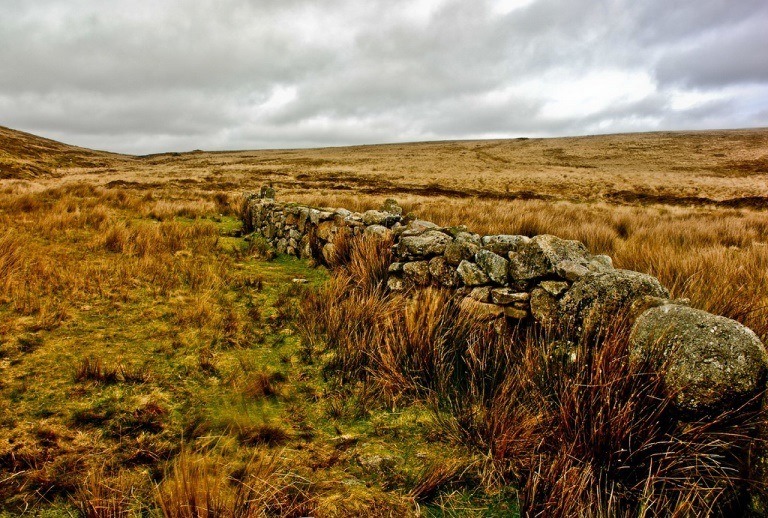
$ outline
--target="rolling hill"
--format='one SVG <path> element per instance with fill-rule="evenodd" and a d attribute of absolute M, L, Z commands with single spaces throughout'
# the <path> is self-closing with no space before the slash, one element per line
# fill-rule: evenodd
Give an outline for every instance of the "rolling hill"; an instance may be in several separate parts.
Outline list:
<path fill-rule="evenodd" d="M 100 169 L 109 167 L 116 162 L 120 162 L 128 158 L 120 155 L 92 150 L 69 145 L 27 133 L 0 126 L 0 179 L 26 179 L 55 176 L 66 170 L 75 168 L 82 169 Z"/>
<path fill-rule="evenodd" d="M 768 199 L 768 128 L 736 130 L 639 133 L 560 138 L 524 138 L 500 140 L 426 142 L 304 149 L 169 153 L 140 156 L 129 156 L 85 149 L 0 127 L 0 178 L 34 180 L 48 186 L 52 181 L 84 181 L 143 190 L 184 189 L 200 192 L 249 190 L 271 181 L 286 196 L 333 193 L 374 197 L 405 196 L 420 198 L 480 198 L 502 200 L 532 199 L 619 204 L 711 205 L 762 208 Z"/>

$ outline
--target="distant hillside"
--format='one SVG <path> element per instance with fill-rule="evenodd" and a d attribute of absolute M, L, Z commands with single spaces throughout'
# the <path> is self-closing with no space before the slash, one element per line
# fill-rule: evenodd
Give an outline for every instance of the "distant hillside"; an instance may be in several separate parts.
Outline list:
<path fill-rule="evenodd" d="M 28 179 L 56 175 L 61 169 L 78 168 L 102 168 L 110 166 L 114 161 L 121 161 L 127 158 L 120 155 L 96 151 L 69 145 L 27 133 L 0 126 L 0 179 Z"/>
<path fill-rule="evenodd" d="M 131 156 L 88 150 L 0 127 L 0 178 L 27 179 L 41 184 L 87 181 L 111 187 L 118 186 L 142 190 L 229 191 L 257 190 L 264 183 L 272 183 L 286 197 L 344 195 L 379 199 L 410 196 L 415 199 L 470 198 L 493 200 L 560 200 L 614 204 L 717 205 L 729 208 L 749 207 L 763 209 L 768 207 L 768 128 L 615 134 L 575 137 L 420 142 L 307 149 L 287 149 L 173 153 Z"/>

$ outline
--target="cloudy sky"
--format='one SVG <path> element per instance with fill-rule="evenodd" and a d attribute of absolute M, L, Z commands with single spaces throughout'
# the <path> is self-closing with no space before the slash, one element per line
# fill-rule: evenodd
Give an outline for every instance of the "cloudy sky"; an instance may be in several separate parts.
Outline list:
<path fill-rule="evenodd" d="M 665 129 L 693 129 L 768 126 L 768 0 L 87 0 L 0 0 L 0 124 L 80 145 L 123 152 L 144 153 L 169 150 L 298 147 L 442 139 L 572 135 Z"/>

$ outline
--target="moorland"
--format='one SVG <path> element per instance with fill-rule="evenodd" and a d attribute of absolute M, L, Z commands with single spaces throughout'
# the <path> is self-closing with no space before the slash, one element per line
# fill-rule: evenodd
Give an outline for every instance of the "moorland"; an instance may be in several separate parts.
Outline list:
<path fill-rule="evenodd" d="M 486 431 L 476 430 L 478 415 L 457 408 L 475 428 L 441 413 L 437 387 L 408 382 L 409 370 L 387 371 L 348 361 L 329 341 L 351 348 L 360 336 L 339 326 L 329 338 L 331 318 L 348 321 L 354 308 L 326 303 L 349 296 L 339 276 L 305 262 L 271 254 L 257 237 L 242 236 L 238 212 L 240 194 L 271 182 L 281 199 L 360 210 L 379 207 L 386 198 L 394 198 L 408 211 L 445 226 L 463 224 L 480 233 L 551 234 L 584 242 L 593 253 L 609 254 L 617 267 L 649 273 L 693 306 L 740 321 L 768 340 L 768 129 L 612 135 L 568 138 L 438 142 L 316 149 L 169 153 L 133 157 L 75 147 L 0 127 L 0 499 L 7 515 L 167 516 L 356 515 L 516 515 L 520 499 L 542 494 L 509 482 L 526 478 L 499 445 L 488 438 L 500 434 L 483 415 Z M 422 319 L 444 326 L 443 302 L 428 294 Z M 407 325 L 414 342 L 434 340 Z M 375 250 L 361 250 L 357 262 L 382 255 Z M 565 489 L 588 491 L 592 482 L 578 481 Z M 581 382 L 562 388 L 573 396 Z"/>

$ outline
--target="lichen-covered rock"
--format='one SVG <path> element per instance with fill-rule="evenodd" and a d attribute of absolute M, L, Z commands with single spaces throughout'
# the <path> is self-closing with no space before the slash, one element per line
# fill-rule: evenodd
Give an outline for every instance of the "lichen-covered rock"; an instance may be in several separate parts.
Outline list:
<path fill-rule="evenodd" d="M 590 256 L 585 247 L 580 241 L 566 240 L 550 235 L 540 235 L 534 237 L 517 252 L 509 252 L 510 263 L 509 274 L 513 279 L 528 280 L 548 276 L 556 273 L 556 265 L 563 261 L 571 261 L 586 265 Z"/>
<path fill-rule="evenodd" d="M 490 280 L 486 273 L 474 263 L 464 260 L 458 266 L 457 271 L 463 283 L 468 286 L 477 286 L 487 284 Z"/>
<path fill-rule="evenodd" d="M 342 227 L 347 225 L 349 220 L 349 216 L 343 214 L 336 211 L 334 214 L 332 221 L 337 227 Z"/>
<path fill-rule="evenodd" d="M 402 272 L 403 270 L 403 263 L 399 262 L 392 262 L 388 267 L 388 273 L 391 274 L 397 274 Z"/>
<path fill-rule="evenodd" d="M 491 292 L 491 297 L 494 303 L 502 305 L 506 305 L 515 303 L 526 302 L 529 300 L 530 296 L 528 292 L 516 292 L 512 289 L 508 287 L 502 288 L 494 288 Z"/>
<path fill-rule="evenodd" d="M 387 280 L 387 286 L 389 290 L 394 291 L 403 291 L 405 288 L 405 284 L 401 277 L 391 276 Z"/>
<path fill-rule="evenodd" d="M 490 235 L 482 237 L 481 244 L 483 248 L 499 255 L 505 256 L 510 252 L 516 252 L 524 245 L 530 242 L 530 237 L 519 235 Z"/>
<path fill-rule="evenodd" d="M 331 220 L 321 222 L 317 227 L 317 236 L 321 239 L 327 241 L 331 240 L 332 236 L 337 230 L 337 228 Z"/>
<path fill-rule="evenodd" d="M 462 234 L 469 234 L 468 229 L 466 225 L 460 225 L 456 226 L 448 227 L 441 230 L 452 237 L 456 238 L 458 236 Z M 475 234 L 470 234 L 473 235 Z"/>
<path fill-rule="evenodd" d="M 443 228 L 438 225 L 432 222 L 424 220 L 414 219 L 407 224 L 403 235 L 418 235 L 429 230 L 440 230 Z"/>
<path fill-rule="evenodd" d="M 302 258 L 308 259 L 312 258 L 312 251 L 310 243 L 309 235 L 303 235 L 299 243 L 299 256 Z"/>
<path fill-rule="evenodd" d="M 528 310 L 523 309 L 513 306 L 505 306 L 503 309 L 504 315 L 509 318 L 519 320 L 525 319 L 529 314 Z"/>
<path fill-rule="evenodd" d="M 634 363 L 650 362 L 654 368 L 660 369 L 666 388 L 675 398 L 676 405 L 683 411 L 696 413 L 738 406 L 763 388 L 768 367 L 768 352 L 754 332 L 735 321 L 685 306 L 667 304 L 646 310 L 635 322 L 630 338 L 630 360 Z"/>
<path fill-rule="evenodd" d="M 403 264 L 403 275 L 405 282 L 417 286 L 427 286 L 430 282 L 429 261 L 416 261 Z"/>
<path fill-rule="evenodd" d="M 500 306 L 493 304 L 480 302 L 470 297 L 465 297 L 460 304 L 460 309 L 479 321 L 487 321 L 496 319 L 504 315 L 504 309 Z"/>
<path fill-rule="evenodd" d="M 453 265 L 457 265 L 463 260 L 472 260 L 480 249 L 480 239 L 479 235 L 462 232 L 456 235 L 454 240 L 446 246 L 444 254 L 447 261 Z"/>
<path fill-rule="evenodd" d="M 540 287 L 555 297 L 558 297 L 562 294 L 567 290 L 569 286 L 567 282 L 561 281 L 542 281 L 539 285 Z"/>
<path fill-rule="evenodd" d="M 472 289 L 469 296 L 476 300 L 480 302 L 491 302 L 492 292 L 492 288 L 489 286 L 480 286 Z"/>
<path fill-rule="evenodd" d="M 372 225 L 365 227 L 364 234 L 370 235 L 377 236 L 381 238 L 386 238 L 392 235 L 392 231 L 386 227 L 381 225 Z"/>
<path fill-rule="evenodd" d="M 386 227 L 390 227 L 400 219 L 399 215 L 381 211 L 369 210 L 362 214 L 363 223 L 367 226 L 372 225 L 381 225 Z"/>
<path fill-rule="evenodd" d="M 482 249 L 475 254 L 475 260 L 478 265 L 488 276 L 495 283 L 503 285 L 507 280 L 507 273 L 509 266 L 508 261 L 502 257 L 488 250 Z"/>
<path fill-rule="evenodd" d="M 603 269 L 601 270 L 613 269 L 613 262 L 611 257 L 606 255 L 593 255 L 590 261 L 590 269 L 597 270 Z"/>
<path fill-rule="evenodd" d="M 436 256 L 429 261 L 429 270 L 430 274 L 435 281 L 441 285 L 447 287 L 456 287 L 459 283 L 459 278 L 455 267 L 447 263 L 447 262 L 443 256 Z"/>
<path fill-rule="evenodd" d="M 531 312 L 535 320 L 544 327 L 551 328 L 559 325 L 561 317 L 560 314 L 560 307 L 555 297 L 551 294 L 542 288 L 537 287 L 532 290 L 530 297 L 530 304 Z"/>
<path fill-rule="evenodd" d="M 277 231 L 275 226 L 271 224 L 270 224 L 265 227 L 264 226 L 263 232 L 264 236 L 269 240 L 273 239 L 277 234 Z"/>
<path fill-rule="evenodd" d="M 300 207 L 298 212 L 297 219 L 297 227 L 299 232 L 304 233 L 306 229 L 306 225 L 309 220 L 309 209 L 304 207 Z"/>
<path fill-rule="evenodd" d="M 478 234 L 465 231 L 460 231 L 452 234 L 456 241 L 473 243 L 479 247 L 481 246 L 482 237 Z"/>
<path fill-rule="evenodd" d="M 616 269 L 603 272 L 587 274 L 573 284 L 561 301 L 561 306 L 563 313 L 572 319 L 576 331 L 592 332 L 610 322 L 627 310 L 636 299 L 645 296 L 661 297 L 668 298 L 670 293 L 661 285 L 657 279 L 649 275 L 633 271 Z"/>
<path fill-rule="evenodd" d="M 555 264 L 555 271 L 558 276 L 572 282 L 580 279 L 584 276 L 590 273 L 590 269 L 586 265 L 570 260 L 565 260 Z"/>
<path fill-rule="evenodd" d="M 402 256 L 410 258 L 421 258 L 435 256 L 443 253 L 451 240 L 449 236 L 439 231 L 431 230 L 418 235 L 401 237 L 398 250 Z"/>
<path fill-rule="evenodd" d="M 398 215 L 398 216 L 403 214 L 403 209 L 396 200 L 390 198 L 385 200 L 384 204 L 382 206 L 382 211 L 393 214 Z"/>
<path fill-rule="evenodd" d="M 298 220 L 297 215 L 292 211 L 291 211 L 286 214 L 285 220 L 285 224 L 288 226 L 294 226 L 297 224 Z"/>

